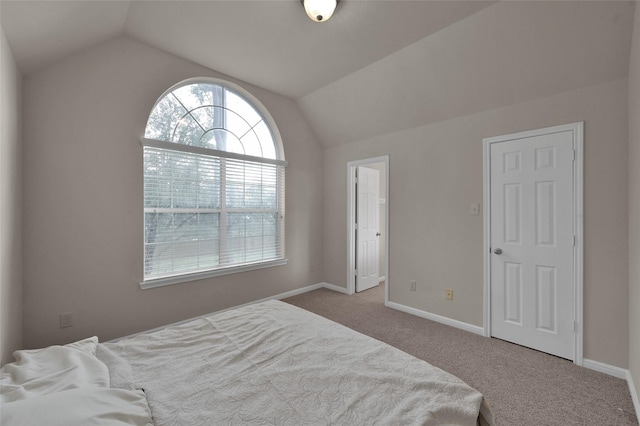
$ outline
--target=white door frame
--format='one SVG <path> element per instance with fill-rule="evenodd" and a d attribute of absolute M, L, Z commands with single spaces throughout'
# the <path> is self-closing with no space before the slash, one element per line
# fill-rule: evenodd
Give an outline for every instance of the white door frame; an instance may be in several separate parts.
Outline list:
<path fill-rule="evenodd" d="M 355 229 L 356 217 L 356 171 L 358 166 L 376 163 L 384 163 L 384 180 L 385 196 L 386 200 L 385 205 L 385 218 L 384 223 L 381 223 L 381 230 L 384 234 L 384 248 L 385 252 L 384 261 L 386 285 L 385 286 L 385 307 L 388 303 L 389 297 L 389 200 L 389 155 L 347 162 L 347 169 L 347 264 L 347 294 L 355 294 L 355 281 L 356 261 L 355 257 L 356 249 Z"/>
<path fill-rule="evenodd" d="M 584 122 L 577 122 L 569 124 L 483 139 L 483 180 L 484 222 L 483 239 L 484 291 L 483 324 L 485 337 L 491 337 L 491 267 L 490 244 L 491 228 L 490 157 L 491 144 L 512 140 L 568 131 L 573 132 L 573 148 L 575 152 L 575 158 L 573 174 L 573 190 L 574 194 L 573 205 L 575 243 L 573 256 L 574 264 L 574 332 L 574 364 L 583 365 L 583 252 L 584 248 L 583 239 L 583 156 L 584 145 L 583 140 Z"/>

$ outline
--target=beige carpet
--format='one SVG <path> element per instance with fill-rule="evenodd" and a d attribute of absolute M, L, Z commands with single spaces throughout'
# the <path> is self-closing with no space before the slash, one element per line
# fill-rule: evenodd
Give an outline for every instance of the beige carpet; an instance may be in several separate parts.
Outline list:
<path fill-rule="evenodd" d="M 577 366 L 569 361 L 502 341 L 484 337 L 384 307 L 384 289 L 381 285 L 373 289 L 351 296 L 324 289 L 289 298 L 284 301 L 316 313 L 403 350 L 459 377 L 484 394 L 492 407 L 496 422 L 499 426 L 552 425 L 572 426 L 577 425 L 612 426 L 639 425 L 626 381 Z"/>

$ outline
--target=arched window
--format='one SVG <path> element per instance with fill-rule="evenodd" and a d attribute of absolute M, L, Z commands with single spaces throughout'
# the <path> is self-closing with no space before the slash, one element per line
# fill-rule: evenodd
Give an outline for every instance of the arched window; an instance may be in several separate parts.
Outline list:
<path fill-rule="evenodd" d="M 183 82 L 171 88 L 158 99 L 148 119 L 143 140 L 144 158 L 144 275 L 143 288 L 264 267 L 284 264 L 284 169 L 286 165 L 277 128 L 264 107 L 243 89 L 224 81 L 200 79 Z"/>

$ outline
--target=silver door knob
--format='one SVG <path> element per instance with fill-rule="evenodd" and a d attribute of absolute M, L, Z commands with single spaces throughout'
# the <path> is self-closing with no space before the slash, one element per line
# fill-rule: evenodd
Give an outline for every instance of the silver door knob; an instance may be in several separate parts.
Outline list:
<path fill-rule="evenodd" d="M 502 254 L 502 249 L 498 248 L 497 247 L 494 251 L 494 253 L 498 255 Z"/>

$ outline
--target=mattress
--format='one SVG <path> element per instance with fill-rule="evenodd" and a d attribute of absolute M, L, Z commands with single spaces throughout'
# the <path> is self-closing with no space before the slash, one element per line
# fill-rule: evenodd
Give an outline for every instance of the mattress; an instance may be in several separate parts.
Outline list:
<path fill-rule="evenodd" d="M 268 301 L 223 312 L 118 341 L 99 344 L 97 355 L 109 368 L 111 386 L 128 389 L 144 389 L 155 425 L 223 425 L 227 424 L 284 425 L 477 425 L 483 403 L 482 395 L 455 376 L 386 344 L 302 309 L 279 301 Z"/>

